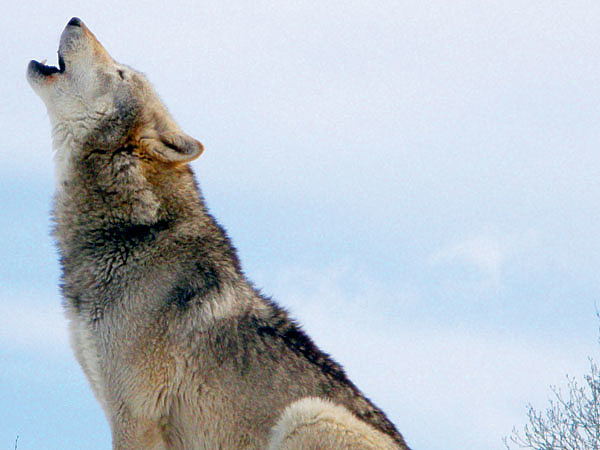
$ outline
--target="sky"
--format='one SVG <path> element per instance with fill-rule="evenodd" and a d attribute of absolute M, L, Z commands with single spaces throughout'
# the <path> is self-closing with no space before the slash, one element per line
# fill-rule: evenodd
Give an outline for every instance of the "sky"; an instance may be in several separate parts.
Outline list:
<path fill-rule="evenodd" d="M 54 178 L 49 122 L 43 105 L 24 79 L 29 59 L 55 61 L 60 33 L 72 15 L 82 18 L 116 60 L 145 72 L 184 131 L 202 142 L 207 150 L 192 165 L 209 207 L 235 243 L 246 273 L 256 286 L 291 311 L 318 345 L 342 364 L 355 384 L 386 412 L 414 450 L 500 449 L 503 437 L 526 422 L 526 404 L 543 410 L 551 394 L 550 385 L 566 386 L 566 374 L 581 378 L 598 352 L 600 277 L 600 165 L 598 116 L 600 107 L 600 2 L 489 1 L 361 2 L 254 1 L 6 2 L 0 20 L 3 65 L 0 89 L 0 127 L 4 140 L 0 158 L 0 447 L 21 449 L 109 449 L 111 432 L 71 351 L 58 288 L 59 271 L 50 218 Z"/>

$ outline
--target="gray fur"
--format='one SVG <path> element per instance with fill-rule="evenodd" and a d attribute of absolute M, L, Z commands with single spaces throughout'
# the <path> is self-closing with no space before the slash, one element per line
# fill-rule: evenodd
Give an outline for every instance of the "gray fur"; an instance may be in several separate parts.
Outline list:
<path fill-rule="evenodd" d="M 42 74 L 33 61 L 28 70 L 28 80 L 46 103 L 53 123 L 55 145 L 62 165 L 54 206 L 55 234 L 60 253 L 64 304 L 70 323 L 73 349 L 110 423 L 114 449 L 266 448 L 274 426 L 291 403 L 310 396 L 324 399 L 361 421 L 374 434 L 402 449 L 408 449 L 395 427 L 347 378 L 342 368 L 316 346 L 279 306 L 256 291 L 244 275 L 229 237 L 208 212 L 187 162 L 201 154 L 202 144 L 180 131 L 143 75 L 114 61 L 84 25 L 71 21 L 63 33 L 59 53 L 66 62 L 64 73 Z M 88 98 L 82 87 L 68 77 L 81 72 L 98 91 L 97 97 Z"/>

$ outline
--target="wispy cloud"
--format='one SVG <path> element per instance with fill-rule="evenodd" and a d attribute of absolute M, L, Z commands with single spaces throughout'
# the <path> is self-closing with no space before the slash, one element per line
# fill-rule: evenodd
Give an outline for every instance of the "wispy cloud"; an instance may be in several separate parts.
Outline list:
<path fill-rule="evenodd" d="M 509 243 L 507 238 L 503 237 L 496 233 L 485 231 L 443 248 L 432 255 L 429 262 L 435 266 L 444 265 L 465 264 L 470 266 L 479 271 L 481 275 L 485 278 L 487 282 L 494 286 L 498 286 L 501 281 L 502 268 L 509 254 Z"/>
<path fill-rule="evenodd" d="M 537 232 L 528 229 L 508 232 L 502 232 L 493 227 L 486 227 L 485 229 L 449 244 L 430 255 L 427 262 L 429 266 L 442 269 L 464 268 L 475 272 L 479 279 L 478 285 L 483 288 L 500 288 L 503 282 L 503 276 L 508 265 L 518 257 L 534 252 L 539 252 L 540 238 Z M 461 283 L 458 276 L 456 282 Z"/>

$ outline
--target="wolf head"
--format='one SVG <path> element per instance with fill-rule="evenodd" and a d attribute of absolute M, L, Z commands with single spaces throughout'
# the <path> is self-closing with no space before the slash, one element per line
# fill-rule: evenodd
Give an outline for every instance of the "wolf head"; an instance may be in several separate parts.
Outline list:
<path fill-rule="evenodd" d="M 59 160 L 66 160 L 72 157 L 68 153 L 96 150 L 109 152 L 129 145 L 153 158 L 169 163 L 186 163 L 198 157 L 204 151 L 201 143 L 182 132 L 170 115 L 144 75 L 114 60 L 80 19 L 74 18 L 68 22 L 61 36 L 58 52 L 58 68 L 35 61 L 30 62 L 27 69 L 27 79 L 34 90 L 45 103 L 52 124 L 54 145 Z"/>

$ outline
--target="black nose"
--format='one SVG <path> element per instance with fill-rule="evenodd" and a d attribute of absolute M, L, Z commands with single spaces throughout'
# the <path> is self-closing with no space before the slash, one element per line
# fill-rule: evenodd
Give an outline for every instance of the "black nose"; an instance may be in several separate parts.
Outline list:
<path fill-rule="evenodd" d="M 75 17 L 74 17 L 68 22 L 67 26 L 75 26 L 80 27 L 82 23 L 82 22 L 79 18 Z"/>

